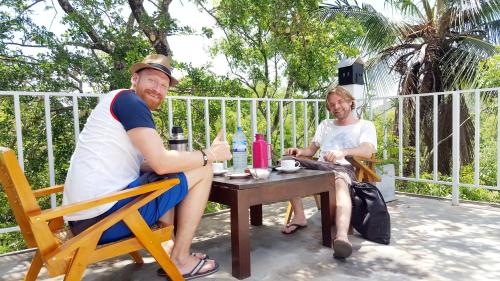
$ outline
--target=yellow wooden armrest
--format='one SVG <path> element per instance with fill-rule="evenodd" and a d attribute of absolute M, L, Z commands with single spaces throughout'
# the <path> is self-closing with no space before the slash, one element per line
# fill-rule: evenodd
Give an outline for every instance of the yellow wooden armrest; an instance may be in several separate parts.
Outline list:
<path fill-rule="evenodd" d="M 55 193 L 63 192 L 64 188 L 64 185 L 56 185 L 50 187 L 34 190 L 33 191 L 34 196 L 38 198 L 39 197 L 46 196 Z"/>
<path fill-rule="evenodd" d="M 380 161 L 374 158 L 369 158 L 358 156 L 345 156 L 346 160 L 349 161 L 351 159 L 352 159 L 356 161 L 364 161 L 374 163 L 379 163 Z"/>
<path fill-rule="evenodd" d="M 71 242 L 57 250 L 53 251 L 48 257 L 53 258 L 66 255 L 66 254 L 75 250 L 90 237 L 98 235 L 100 237 L 103 231 L 104 231 L 113 225 L 122 220 L 126 217 L 137 213 L 139 208 L 156 197 L 163 193 L 162 188 L 158 188 L 155 190 L 151 190 L 150 194 L 143 194 L 127 204 L 115 212 L 91 226 L 76 236 L 71 238 Z M 169 179 L 147 185 L 154 185 L 159 186 L 155 183 L 159 183 L 169 181 L 180 181 L 177 179 Z M 170 189 L 174 184 L 169 187 L 164 187 L 165 190 Z M 137 190 L 142 188 L 133 188 Z M 144 220 L 141 221 L 145 224 Z"/>
<path fill-rule="evenodd" d="M 40 212 L 29 214 L 29 219 L 33 222 L 40 220 L 47 221 L 59 217 L 91 208 L 108 203 L 150 192 L 164 188 L 165 191 L 171 188 L 175 185 L 179 183 L 179 179 L 167 179 L 143 185 L 139 187 L 119 191 L 111 194 L 98 197 L 94 199 L 57 207 L 50 209 L 44 210 Z"/>
<path fill-rule="evenodd" d="M 374 181 L 377 182 L 381 181 L 381 180 L 380 176 L 376 174 L 374 170 L 370 167 L 364 164 L 363 161 L 368 162 L 370 162 L 370 166 L 371 166 L 379 161 L 374 158 L 375 157 L 369 158 L 362 157 L 356 156 L 346 156 L 345 159 L 349 162 L 355 167 L 362 169 L 363 173 L 364 173 L 368 174 L 371 179 L 370 181 Z"/>

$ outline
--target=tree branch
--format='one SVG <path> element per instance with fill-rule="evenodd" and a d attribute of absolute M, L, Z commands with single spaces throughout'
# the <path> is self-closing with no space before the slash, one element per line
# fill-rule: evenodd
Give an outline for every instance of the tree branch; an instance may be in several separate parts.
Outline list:
<path fill-rule="evenodd" d="M 172 55 L 172 53 L 167 40 L 167 32 L 160 32 L 153 24 L 154 20 L 149 16 L 145 9 L 143 5 L 143 0 L 128 0 L 129 4 L 135 19 L 139 26 L 150 42 L 158 54 L 168 55 L 166 56 Z M 167 17 L 169 16 L 168 11 L 168 7 L 172 0 L 163 0 L 161 6 L 160 15 Z"/>
<path fill-rule="evenodd" d="M 72 15 L 76 17 L 79 24 L 81 24 L 82 28 L 89 37 L 94 44 L 96 48 L 108 54 L 112 53 L 114 48 L 109 44 L 106 43 L 98 34 L 79 12 L 66 0 L 58 0 L 61 7 L 68 15 Z"/>
<path fill-rule="evenodd" d="M 20 43 L 12 42 L 4 42 L 4 44 L 9 45 L 13 45 L 22 47 L 39 48 L 46 48 L 49 46 L 43 45 L 32 45 Z"/>
<path fill-rule="evenodd" d="M 24 55 L 22 55 L 12 56 L 0 55 L 0 61 L 8 61 L 13 62 L 26 64 L 33 65 L 40 65 L 40 62 L 36 59 L 32 57 Z M 20 57 L 35 61 L 35 62 L 28 61 L 19 59 Z"/>

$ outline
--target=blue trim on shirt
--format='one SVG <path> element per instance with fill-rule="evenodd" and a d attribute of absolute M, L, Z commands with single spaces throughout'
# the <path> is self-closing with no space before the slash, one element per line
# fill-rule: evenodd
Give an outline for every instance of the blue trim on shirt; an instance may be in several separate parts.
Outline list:
<path fill-rule="evenodd" d="M 132 90 L 128 90 L 119 93 L 114 99 L 113 103 L 111 106 L 112 113 L 124 127 L 126 131 L 139 127 L 156 128 L 152 116 L 151 112 L 143 100 Z"/>

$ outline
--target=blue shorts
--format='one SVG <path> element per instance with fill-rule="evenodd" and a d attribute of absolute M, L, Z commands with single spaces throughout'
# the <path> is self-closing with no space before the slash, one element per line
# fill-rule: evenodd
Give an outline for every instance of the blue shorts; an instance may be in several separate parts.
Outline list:
<path fill-rule="evenodd" d="M 177 205 L 188 193 L 188 186 L 185 174 L 181 172 L 182 173 L 164 175 L 160 176 L 153 173 L 145 173 L 128 185 L 125 189 L 132 188 L 155 181 L 171 178 L 179 178 L 180 183 L 176 185 L 167 191 L 140 208 L 138 210 L 148 225 L 151 226 L 158 222 L 159 218 L 163 216 L 166 212 Z M 96 217 L 84 220 L 76 221 L 68 221 L 74 235 L 78 234 L 99 221 L 108 216 L 136 198 L 138 197 L 132 197 L 117 201 L 113 207 L 104 213 Z M 98 244 L 108 243 L 132 236 L 132 233 L 122 220 L 103 232 Z"/>

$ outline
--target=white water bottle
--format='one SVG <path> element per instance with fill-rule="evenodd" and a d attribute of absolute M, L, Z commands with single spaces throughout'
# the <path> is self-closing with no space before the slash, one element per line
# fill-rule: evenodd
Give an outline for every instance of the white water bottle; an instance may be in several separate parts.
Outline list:
<path fill-rule="evenodd" d="M 247 140 L 245 135 L 241 127 L 238 127 L 237 132 L 233 136 L 232 142 L 232 146 L 233 156 L 232 154 L 233 162 L 233 170 L 236 172 L 243 172 L 247 167 Z"/>

